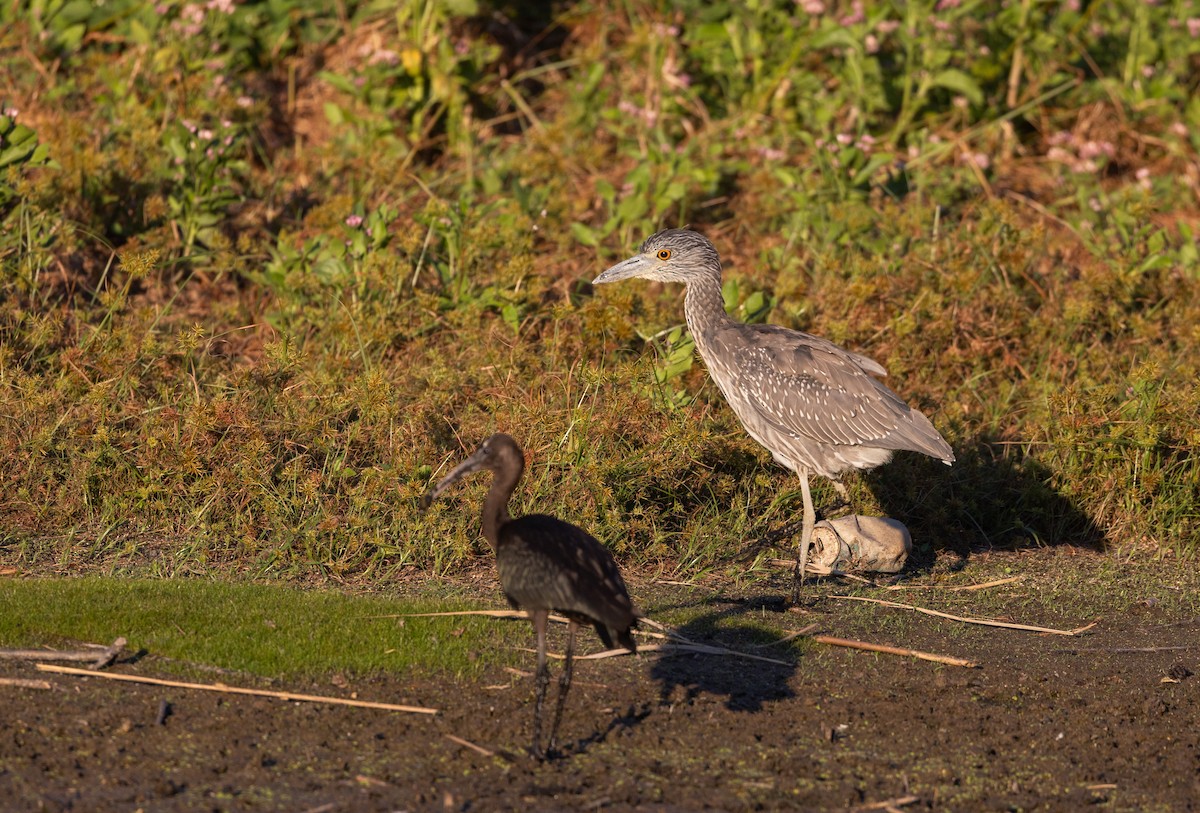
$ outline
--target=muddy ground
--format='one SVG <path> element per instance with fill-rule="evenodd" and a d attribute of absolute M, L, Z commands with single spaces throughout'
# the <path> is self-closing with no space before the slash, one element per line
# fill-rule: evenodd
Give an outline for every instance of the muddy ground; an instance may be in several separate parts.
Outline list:
<path fill-rule="evenodd" d="M 224 677 L 227 683 L 438 707 L 435 717 L 201 692 L 51 675 L 52 691 L 0 687 L 0 810 L 156 811 L 631 810 L 861 809 L 944 810 L 1200 810 L 1200 674 L 1200 621 L 1191 587 L 1137 585 L 1080 586 L 1077 601 L 1060 573 L 1058 589 L 1039 591 L 1036 578 L 976 593 L 918 590 L 873 595 L 965 613 L 982 608 L 1028 623 L 1067 627 L 1098 620 L 1088 635 L 1071 637 L 971 626 L 892 609 L 831 599 L 852 586 L 828 582 L 810 588 L 801 612 L 780 612 L 786 579 L 721 590 L 645 585 L 635 591 L 649 610 L 694 605 L 703 612 L 685 627 L 688 636 L 749 650 L 764 634 L 739 630 L 739 618 L 793 630 L 813 623 L 832 634 L 978 660 L 979 668 L 969 669 L 809 643 L 754 649 L 787 660 L 786 665 L 709 655 L 644 656 L 580 662 L 561 732 L 567 754 L 542 764 L 521 753 L 531 730 L 532 679 L 497 668 L 472 681 L 391 676 L 294 684 Z M 1071 565 L 1073 557 L 1047 553 L 1014 558 L 1009 569 L 1048 572 Z M 112 670 L 169 677 L 178 672 L 150 654 Z M 42 678 L 29 664 L 0 661 L 0 676 Z M 451 740 L 449 734 L 496 753 L 489 757 Z M 171 705 L 164 724 L 155 722 L 163 699 Z"/>

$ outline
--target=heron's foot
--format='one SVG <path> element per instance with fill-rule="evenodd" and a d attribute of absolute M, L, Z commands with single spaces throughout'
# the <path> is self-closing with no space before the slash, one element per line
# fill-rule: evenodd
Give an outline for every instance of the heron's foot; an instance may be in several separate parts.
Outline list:
<path fill-rule="evenodd" d="M 802 600 L 801 595 L 801 587 L 802 581 L 794 579 L 790 596 L 787 602 L 786 611 L 791 612 L 802 612 L 814 606 L 817 602 L 817 597 L 810 595 Z"/>

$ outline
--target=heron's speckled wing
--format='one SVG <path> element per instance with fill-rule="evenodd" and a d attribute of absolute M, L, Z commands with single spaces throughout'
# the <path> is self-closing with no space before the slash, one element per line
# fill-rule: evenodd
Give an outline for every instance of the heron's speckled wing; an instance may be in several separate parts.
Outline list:
<path fill-rule="evenodd" d="M 941 459 L 954 459 L 951 450 L 923 414 L 907 406 L 896 394 L 872 376 L 885 374 L 884 368 L 866 357 L 845 350 L 821 338 L 775 326 L 737 326 L 739 333 L 723 343 L 731 357 L 736 386 L 763 419 L 780 431 L 821 443 L 919 451 Z"/>

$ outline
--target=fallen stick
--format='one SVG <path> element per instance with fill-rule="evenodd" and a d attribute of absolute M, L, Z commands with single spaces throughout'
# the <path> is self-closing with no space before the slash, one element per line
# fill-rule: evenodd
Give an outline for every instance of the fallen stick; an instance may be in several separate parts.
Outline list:
<path fill-rule="evenodd" d="M 35 668 L 42 671 L 115 680 L 223 693 L 251 695 L 295 701 L 316 702 L 430 715 L 438 713 L 438 709 L 332 697 L 234 687 L 223 684 L 203 684 L 183 682 L 132 675 L 102 672 L 38 663 Z"/>
<path fill-rule="evenodd" d="M 944 664 L 969 668 L 978 668 L 979 664 L 973 661 L 947 656 L 943 656 L 912 649 L 882 645 L 824 635 L 811 636 L 813 641 L 819 643 L 868 651 L 912 657 L 920 659 Z"/>
<path fill-rule="evenodd" d="M 370 616 L 373 618 L 445 617 L 464 616 L 478 616 L 519 619 L 527 619 L 528 615 L 524 611 L 516 610 L 464 610 L 462 611 L 453 611 L 413 613 Z M 568 619 L 553 614 L 548 616 L 549 620 L 567 624 Z"/>
<path fill-rule="evenodd" d="M 912 795 L 908 795 L 899 798 L 861 805 L 850 809 L 856 813 L 877 810 L 890 811 L 919 801 L 919 797 Z"/>
<path fill-rule="evenodd" d="M 706 644 L 693 641 L 666 626 L 647 617 L 641 617 L 638 622 L 662 632 L 661 633 L 643 632 L 643 634 L 668 640 L 673 643 L 661 646 L 657 645 L 647 645 L 639 646 L 639 652 L 665 652 L 669 654 L 674 651 L 689 651 L 702 654 L 718 654 L 729 655 L 783 665 L 793 665 L 788 662 Z"/>
<path fill-rule="evenodd" d="M 127 642 L 124 637 L 118 637 L 108 648 L 101 645 L 92 645 L 94 649 L 88 650 L 62 651 L 50 650 L 0 650 L 0 658 L 27 660 L 92 661 L 94 670 L 108 666 L 116 659 Z"/>
<path fill-rule="evenodd" d="M 1199 649 L 1200 645 L 1176 645 L 1174 646 L 1140 647 L 1100 648 L 1085 648 L 1063 649 L 1054 650 L 1054 652 L 1075 654 L 1084 653 L 1096 653 L 1100 652 L 1117 654 L 1150 653 Z"/>
<path fill-rule="evenodd" d="M 487 757 L 495 756 L 495 752 L 449 733 L 443 734 L 446 738 L 459 745 L 467 748 L 475 752 Z"/>
<path fill-rule="evenodd" d="M 0 686 L 11 686 L 25 688 L 48 690 L 53 688 L 49 681 L 17 678 L 0 678 Z"/>
<path fill-rule="evenodd" d="M 648 644 L 638 646 L 638 654 L 656 652 L 668 654 L 690 653 L 720 655 L 738 657 L 791 667 L 790 662 L 742 652 L 721 647 L 699 643 L 680 638 L 663 644 Z M 591 654 L 574 656 L 574 660 L 597 660 L 634 654 L 624 649 L 614 649 Z M 545 657 L 556 660 L 562 660 L 566 656 L 560 653 L 547 652 Z M 537 650 L 521 647 L 519 651 L 535 654 Z"/>
<path fill-rule="evenodd" d="M 1024 576 L 1014 576 L 977 584 L 958 586 L 953 586 L 914 584 L 900 584 L 887 586 L 882 589 L 893 591 L 908 589 L 943 589 L 947 591 L 975 591 L 1012 583 L 1021 580 Z"/>
<path fill-rule="evenodd" d="M 902 603 L 864 597 L 836 595 L 830 598 L 845 600 L 849 600 L 873 603 L 895 608 L 909 609 L 925 614 L 965 623 L 1028 631 L 1069 636 L 1075 636 L 1079 635 L 1095 626 L 1099 622 L 1094 622 L 1083 627 L 1071 630 L 1062 630 L 1008 622 L 959 616 L 935 610 Z"/>
<path fill-rule="evenodd" d="M 479 616 L 519 620 L 530 620 L 526 612 L 518 610 L 465 610 L 428 613 L 401 614 L 382 616 L 373 616 L 373 618 L 414 617 L 442 617 L 465 616 Z M 569 624 L 571 619 L 553 614 L 547 616 L 548 621 L 560 624 Z M 668 636 L 642 630 L 634 630 L 640 636 L 645 636 L 663 638 Z M 644 623 L 656 628 L 665 629 L 665 628 L 645 617 L 639 617 L 639 623 Z"/>
<path fill-rule="evenodd" d="M 791 632 L 776 640 L 768 643 L 756 645 L 753 648 L 757 649 L 770 647 L 786 643 L 797 638 L 809 635 L 820 627 L 818 624 L 811 624 L 799 630 Z"/>
<path fill-rule="evenodd" d="M 807 562 L 805 569 L 806 574 L 820 576 L 835 576 L 852 580 L 871 585 L 875 584 L 872 580 L 847 572 L 830 568 L 824 568 L 812 562 Z M 796 564 L 795 560 L 775 558 L 764 560 L 767 565 L 781 568 L 794 569 Z"/>

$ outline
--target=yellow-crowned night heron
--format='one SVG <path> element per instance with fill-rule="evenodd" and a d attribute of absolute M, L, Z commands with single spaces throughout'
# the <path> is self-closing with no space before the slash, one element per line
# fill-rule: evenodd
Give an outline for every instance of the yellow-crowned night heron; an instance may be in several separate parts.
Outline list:
<path fill-rule="evenodd" d="M 914 450 L 951 464 L 955 459 L 951 448 L 923 414 L 907 405 L 891 390 L 873 377 L 886 375 L 886 370 L 872 359 L 847 351 L 819 337 L 773 325 L 749 325 L 733 320 L 724 312 L 720 258 L 712 243 L 698 232 L 671 228 L 648 237 L 637 254 L 601 273 L 593 283 L 606 283 L 635 277 L 686 284 L 684 314 L 696 345 L 712 377 L 749 434 L 772 453 L 775 460 L 798 474 L 805 507 L 792 599 L 797 599 L 816 518 L 809 488 L 809 475 L 815 473 L 832 480 L 841 498 L 848 501 L 848 493 L 838 478 L 849 469 L 870 469 L 888 462 L 896 450 Z"/>
<path fill-rule="evenodd" d="M 630 630 L 635 627 L 637 616 L 617 564 L 604 546 L 581 528 L 551 516 L 535 514 L 512 519 L 506 507 L 525 467 L 523 450 L 511 436 L 496 433 L 483 442 L 475 452 L 435 485 L 423 500 L 426 507 L 459 478 L 478 470 L 491 470 L 494 476 L 482 510 L 483 535 L 495 552 L 498 572 L 504 594 L 512 607 L 528 611 L 536 631 L 538 664 L 532 752 L 541 758 L 540 739 L 543 705 L 550 677 L 546 657 L 546 629 L 549 612 L 557 611 L 569 619 L 567 648 L 557 704 L 546 753 L 554 754 L 555 737 L 571 681 L 576 625 L 591 624 L 606 647 L 612 650 L 614 640 L 631 653 L 637 650 Z"/>

